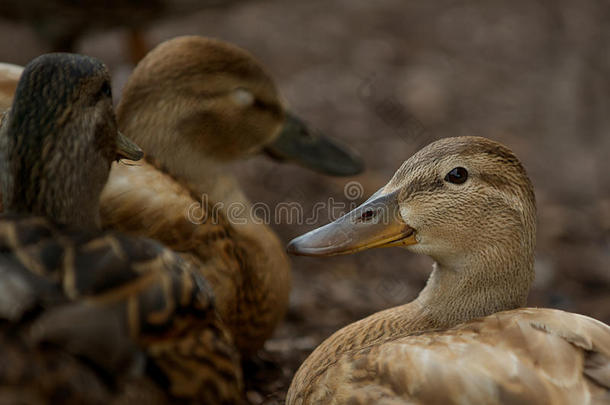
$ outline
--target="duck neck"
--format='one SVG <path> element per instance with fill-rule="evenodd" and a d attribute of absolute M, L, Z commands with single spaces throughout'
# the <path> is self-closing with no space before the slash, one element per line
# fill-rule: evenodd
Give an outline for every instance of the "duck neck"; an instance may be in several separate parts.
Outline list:
<path fill-rule="evenodd" d="M 181 121 L 179 110 L 181 106 L 177 104 L 172 107 L 163 104 L 167 109 L 164 114 L 151 114 L 147 112 L 150 106 L 147 102 L 137 100 L 126 94 L 117 109 L 117 117 L 120 129 L 146 151 L 147 158 L 152 161 L 158 167 L 163 169 L 173 176 L 187 182 L 193 191 L 198 194 L 198 198 L 205 199 L 217 205 L 220 210 L 226 212 L 226 207 L 235 203 L 249 207 L 250 203 L 241 190 L 237 181 L 230 171 L 230 162 L 220 160 L 208 155 L 204 155 L 197 146 L 190 143 L 187 137 L 180 133 Z"/>
<path fill-rule="evenodd" d="M 402 334 L 430 329 L 449 328 L 478 317 L 483 317 L 501 311 L 513 309 L 525 305 L 528 293 L 534 278 L 533 259 L 533 244 L 515 244 L 513 248 L 500 249 L 498 244 L 491 244 L 482 251 L 473 253 L 468 257 L 461 257 L 457 260 L 437 260 L 433 265 L 433 269 L 425 287 L 414 301 L 395 309 L 398 313 L 402 313 Z"/>
<path fill-rule="evenodd" d="M 425 287 L 416 299 L 406 304 L 379 312 L 345 327 L 326 340 L 314 354 L 312 362 L 320 362 L 321 366 L 331 363 L 343 353 L 353 351 L 427 330 L 450 328 L 472 319 L 489 315 L 497 312 L 516 308 L 524 305 L 533 279 L 533 254 L 509 252 L 500 252 L 496 249 L 493 254 L 489 251 L 452 263 L 438 261 L 434 263 L 432 272 Z M 341 347 L 330 358 L 324 347 Z"/>
<path fill-rule="evenodd" d="M 54 178 L 49 179 L 45 177 L 29 177 L 30 183 L 21 182 L 17 184 L 10 175 L 3 176 L 1 194 L 4 201 L 0 205 L 5 212 L 41 216 L 45 217 L 56 223 L 76 227 L 90 229 L 96 229 L 100 227 L 99 197 L 88 197 L 91 192 L 84 187 L 89 183 L 74 181 L 70 178 L 70 173 L 60 177 L 66 180 L 60 183 Z M 24 183 L 30 186 L 22 186 Z"/>
<path fill-rule="evenodd" d="M 194 157 L 180 160 L 166 159 L 162 160 L 156 159 L 165 170 L 173 176 L 184 181 L 201 202 L 209 203 L 213 212 L 223 213 L 233 228 L 255 248 L 259 250 L 267 258 L 263 261 L 272 268 L 260 268 L 261 277 L 268 278 L 265 274 L 270 271 L 277 271 L 278 280 L 282 280 L 281 275 L 289 271 L 288 260 L 284 252 L 284 248 L 277 236 L 266 224 L 253 216 L 251 203 L 241 189 L 237 180 L 230 172 L 231 167 L 230 163 L 220 162 L 205 157 L 199 158 Z M 188 156 L 192 151 L 184 151 L 175 150 L 176 154 L 170 153 L 166 156 Z"/>
<path fill-rule="evenodd" d="M 525 305 L 534 274 L 532 259 L 517 255 L 505 254 L 507 255 L 494 255 L 491 261 L 485 254 L 460 264 L 452 266 L 441 262 L 434 263 L 432 272 L 425 287 L 414 301 L 399 308 L 405 311 L 408 315 L 404 320 L 406 332 L 414 332 L 432 328 L 449 328 L 475 318 L 482 317 L 501 311 L 513 309 Z"/>
<path fill-rule="evenodd" d="M 157 155 L 152 148 L 148 158 L 160 168 L 189 185 L 192 191 L 200 201 L 209 202 L 214 209 L 224 214 L 234 227 L 239 229 L 244 225 L 253 226 L 257 221 L 253 221 L 248 214 L 251 212 L 251 203 L 240 188 L 238 181 L 231 172 L 232 168 L 230 162 L 223 162 L 204 156 L 194 156 L 194 152 L 185 145 L 175 145 L 164 148 L 164 152 Z"/>
<path fill-rule="evenodd" d="M 99 201 L 102 189 L 107 180 L 110 163 L 94 151 L 92 145 L 84 144 L 80 148 L 69 142 L 71 138 L 56 136 L 53 142 L 43 140 L 18 140 L 27 138 L 23 136 L 18 137 L 11 133 L 4 126 L 0 131 L 0 192 L 3 212 L 43 216 L 56 223 L 87 229 L 96 229 L 100 227 Z M 80 156 L 88 156 L 89 164 L 75 164 L 73 158 L 66 159 L 62 154 L 63 149 Z M 62 130 L 68 133 L 77 133 L 68 126 Z M 61 132 L 57 128 L 50 127 L 49 132 Z"/>

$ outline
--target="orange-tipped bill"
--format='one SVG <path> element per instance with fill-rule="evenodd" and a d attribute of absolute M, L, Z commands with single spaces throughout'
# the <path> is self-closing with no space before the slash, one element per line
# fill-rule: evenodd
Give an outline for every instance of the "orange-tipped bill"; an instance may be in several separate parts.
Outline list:
<path fill-rule="evenodd" d="M 312 256 L 328 256 L 352 253 L 376 247 L 406 246 L 417 243 L 415 236 L 415 230 L 403 222 L 400 213 L 397 197 L 398 191 L 383 195 L 379 192 L 357 208 L 337 220 L 294 239 L 288 245 L 287 250 L 290 254 Z"/>

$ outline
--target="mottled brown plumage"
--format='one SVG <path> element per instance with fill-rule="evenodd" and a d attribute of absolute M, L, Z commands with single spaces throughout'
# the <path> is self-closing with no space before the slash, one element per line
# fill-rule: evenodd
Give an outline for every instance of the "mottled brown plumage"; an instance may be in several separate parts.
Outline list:
<path fill-rule="evenodd" d="M 239 358 L 214 309 L 211 291 L 201 276 L 197 275 L 173 252 L 150 240 L 133 238 L 107 232 L 72 231 L 54 226 L 42 217 L 6 215 L 0 221 L 0 250 L 11 253 L 2 255 L 2 293 L 5 298 L 0 306 L 2 317 L 11 323 L 4 323 L 6 335 L 29 343 L 35 352 L 41 345 L 50 343 L 68 353 L 86 358 L 103 370 L 107 382 L 102 379 L 100 385 L 109 391 L 108 384 L 120 384 L 132 374 L 144 380 L 145 368 L 156 370 L 151 375 L 174 396 L 197 399 L 205 403 L 221 403 L 225 400 L 239 401 L 241 384 L 237 366 Z M 23 372 L 31 372 L 27 366 Z"/>
<path fill-rule="evenodd" d="M 238 371 L 239 358 L 230 338 L 215 311 L 210 289 L 203 278 L 192 271 L 188 265 L 168 249 L 151 240 L 124 236 L 117 233 L 74 231 L 55 227 L 41 217 L 17 217 L 6 215 L 0 221 L 0 249 L 11 254 L 3 256 L 3 272 L 10 272 L 10 282 L 5 279 L 3 294 L 13 298 L 1 307 L 4 317 L 13 322 L 20 321 L 19 332 L 35 343 L 50 342 L 71 353 L 86 357 L 108 372 L 108 376 L 120 383 L 125 373 L 144 361 L 154 370 L 152 376 L 173 395 L 183 398 L 194 398 L 205 403 L 220 403 L 239 400 L 241 391 L 241 377 Z M 16 285 L 25 287 L 21 289 L 10 288 Z"/>
<path fill-rule="evenodd" d="M 286 115 L 275 86 L 263 67 L 246 51 L 225 42 L 193 36 L 175 38 L 160 44 L 139 63 L 125 87 L 117 113 L 120 129 L 146 149 L 147 161 L 131 165 L 116 165 L 102 197 L 102 219 L 105 227 L 156 239 L 179 253 L 198 268 L 213 287 L 221 316 L 230 328 L 242 353 L 248 356 L 260 348 L 283 316 L 287 307 L 291 278 L 289 264 L 282 245 L 271 229 L 250 215 L 251 205 L 224 164 L 274 147 L 274 155 L 285 159 L 300 148 L 290 148 L 300 142 L 320 146 L 327 154 L 328 159 L 300 156 L 317 170 L 342 174 L 362 170 L 358 160 L 322 136 L 310 134 L 298 120 Z M 231 218 L 226 213 L 232 204 L 238 206 Z M 288 144 L 275 144 L 280 138 Z"/>
<path fill-rule="evenodd" d="M 413 302 L 375 314 L 341 329 L 320 345 L 303 364 L 295 376 L 288 393 L 287 404 L 451 404 L 474 403 L 497 404 L 591 404 L 610 403 L 610 327 L 591 318 L 550 309 L 515 309 L 524 305 L 534 274 L 533 264 L 536 226 L 533 188 L 521 164 L 509 149 L 485 138 L 462 137 L 439 140 L 421 150 L 404 163 L 391 180 L 363 205 L 337 221 L 294 240 L 288 247 L 294 254 L 325 255 L 348 253 L 373 247 L 402 246 L 413 252 L 429 255 L 436 261 L 425 288 Z M 449 175 L 457 167 L 466 169 L 467 179 L 450 180 Z"/>
<path fill-rule="evenodd" d="M 172 251 L 151 240 L 97 230 L 99 197 L 109 173 L 111 162 L 123 156 L 138 160 L 142 152 L 117 132 L 106 68 L 98 60 L 78 55 L 52 54 L 37 58 L 26 67 L 18 86 L 13 105 L 0 130 L 3 169 L 0 174 L 6 211 L 0 219 L 0 333 L 6 368 L 0 367 L 0 391 L 16 401 L 39 403 L 54 400 L 64 403 L 120 403 L 137 402 L 164 403 L 173 397 L 214 404 L 239 402 L 241 397 L 241 376 L 238 353 L 215 310 L 210 289 L 203 278 Z"/>

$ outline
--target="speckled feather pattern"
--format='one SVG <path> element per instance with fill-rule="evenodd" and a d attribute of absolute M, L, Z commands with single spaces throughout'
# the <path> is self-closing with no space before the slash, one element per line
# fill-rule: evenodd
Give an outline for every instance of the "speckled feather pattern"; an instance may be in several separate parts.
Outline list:
<path fill-rule="evenodd" d="M 430 255 L 436 261 L 425 288 L 413 302 L 377 313 L 343 328 L 322 343 L 301 366 L 294 378 L 288 393 L 287 404 L 467 404 L 474 403 L 497 404 L 610 404 L 610 327 L 590 318 L 552 309 L 515 309 L 524 305 L 534 275 L 533 262 L 535 239 L 535 205 L 533 188 L 521 164 L 509 149 L 495 142 L 479 137 L 445 138 L 426 147 L 405 162 L 381 192 L 398 192 L 402 220 L 415 229 L 418 243 L 408 247 L 412 252 Z M 465 167 L 470 175 L 468 181 L 462 185 L 448 184 L 443 178 L 453 167 Z"/>
<path fill-rule="evenodd" d="M 97 212 L 99 200 L 88 196 L 98 194 L 107 179 L 110 162 L 116 158 L 116 124 L 110 96 L 101 91 L 104 83 L 108 83 L 109 77 L 106 67 L 96 59 L 80 55 L 68 54 L 49 54 L 40 56 L 27 65 L 16 88 L 15 99 L 0 128 L 2 153 L 8 155 L 2 158 L 0 175 L 4 209 L 16 212 L 25 212 L 52 217 L 63 223 L 69 222 L 89 227 L 96 224 L 98 216 L 88 214 Z M 86 159 L 88 164 L 75 164 Z M 83 207 L 77 210 L 69 209 L 74 206 Z M 86 175 L 89 182 L 80 181 Z M 55 181 L 58 176 L 63 181 Z"/>
<path fill-rule="evenodd" d="M 0 307 L 0 315 L 14 324 L 8 329 L 15 329 L 14 322 L 23 322 L 28 336 L 36 343 L 50 342 L 70 352 L 87 357 L 111 373 L 122 374 L 137 358 L 140 350 L 161 373 L 156 376 L 169 385 L 169 392 L 179 397 L 198 398 L 208 403 L 221 403 L 238 400 L 241 389 L 241 376 L 239 372 L 239 357 L 228 334 L 216 314 L 210 288 L 202 277 L 191 271 L 187 263 L 168 249 L 151 240 L 129 237 L 114 233 L 95 233 L 58 228 L 42 218 L 5 215 L 0 220 L 0 248 L 2 252 L 2 288 L 11 288 L 12 293 L 4 292 Z M 182 372 L 177 372 L 175 363 L 180 364 Z"/>
<path fill-rule="evenodd" d="M 179 255 L 151 240 L 99 231 L 99 196 L 109 173 L 111 162 L 117 158 L 117 129 L 105 66 L 95 59 L 77 55 L 51 54 L 37 58 L 26 67 L 16 93 L 13 107 L 2 122 L 0 133 L 3 166 L 1 176 L 6 212 L 0 219 L 0 351 L 7 367 L 0 367 L 0 393 L 8 402 L 47 403 L 49 399 L 63 403 L 172 403 L 179 398 L 213 404 L 240 403 L 242 394 L 242 380 L 238 352 L 217 313 L 210 287 Z"/>
<path fill-rule="evenodd" d="M 453 329 L 437 332 L 431 331 L 393 339 L 380 344 L 373 344 L 352 353 L 344 354 L 328 367 L 312 389 L 305 390 L 289 398 L 289 404 L 428 404 L 432 403 L 455 404 L 475 403 L 496 404 L 598 404 L 609 403 L 610 379 L 606 373 L 610 356 L 609 326 L 587 317 L 555 310 L 528 308 L 504 312 L 468 322 Z"/>

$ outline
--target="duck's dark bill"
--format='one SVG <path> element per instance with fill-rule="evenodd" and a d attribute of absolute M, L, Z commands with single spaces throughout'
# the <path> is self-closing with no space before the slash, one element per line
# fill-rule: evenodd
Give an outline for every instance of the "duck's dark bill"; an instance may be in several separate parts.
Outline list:
<path fill-rule="evenodd" d="M 353 253 L 359 251 L 377 247 L 405 246 L 417 243 L 414 229 L 404 223 L 400 215 L 396 192 L 384 195 L 377 193 L 369 200 L 354 210 L 335 221 L 292 240 L 288 245 L 287 251 L 295 255 L 318 256 L 328 256 Z"/>
<path fill-rule="evenodd" d="M 283 161 L 292 161 L 305 167 L 325 174 L 339 176 L 351 176 L 361 173 L 365 167 L 359 155 L 340 143 L 317 132 L 310 130 L 303 122 L 288 112 L 282 131 L 276 140 L 265 148 L 266 152 L 275 159 Z"/>
<path fill-rule="evenodd" d="M 117 159 L 127 159 L 135 161 L 140 160 L 143 156 L 144 153 L 140 147 L 124 135 L 119 131 L 116 138 L 117 146 Z"/>

